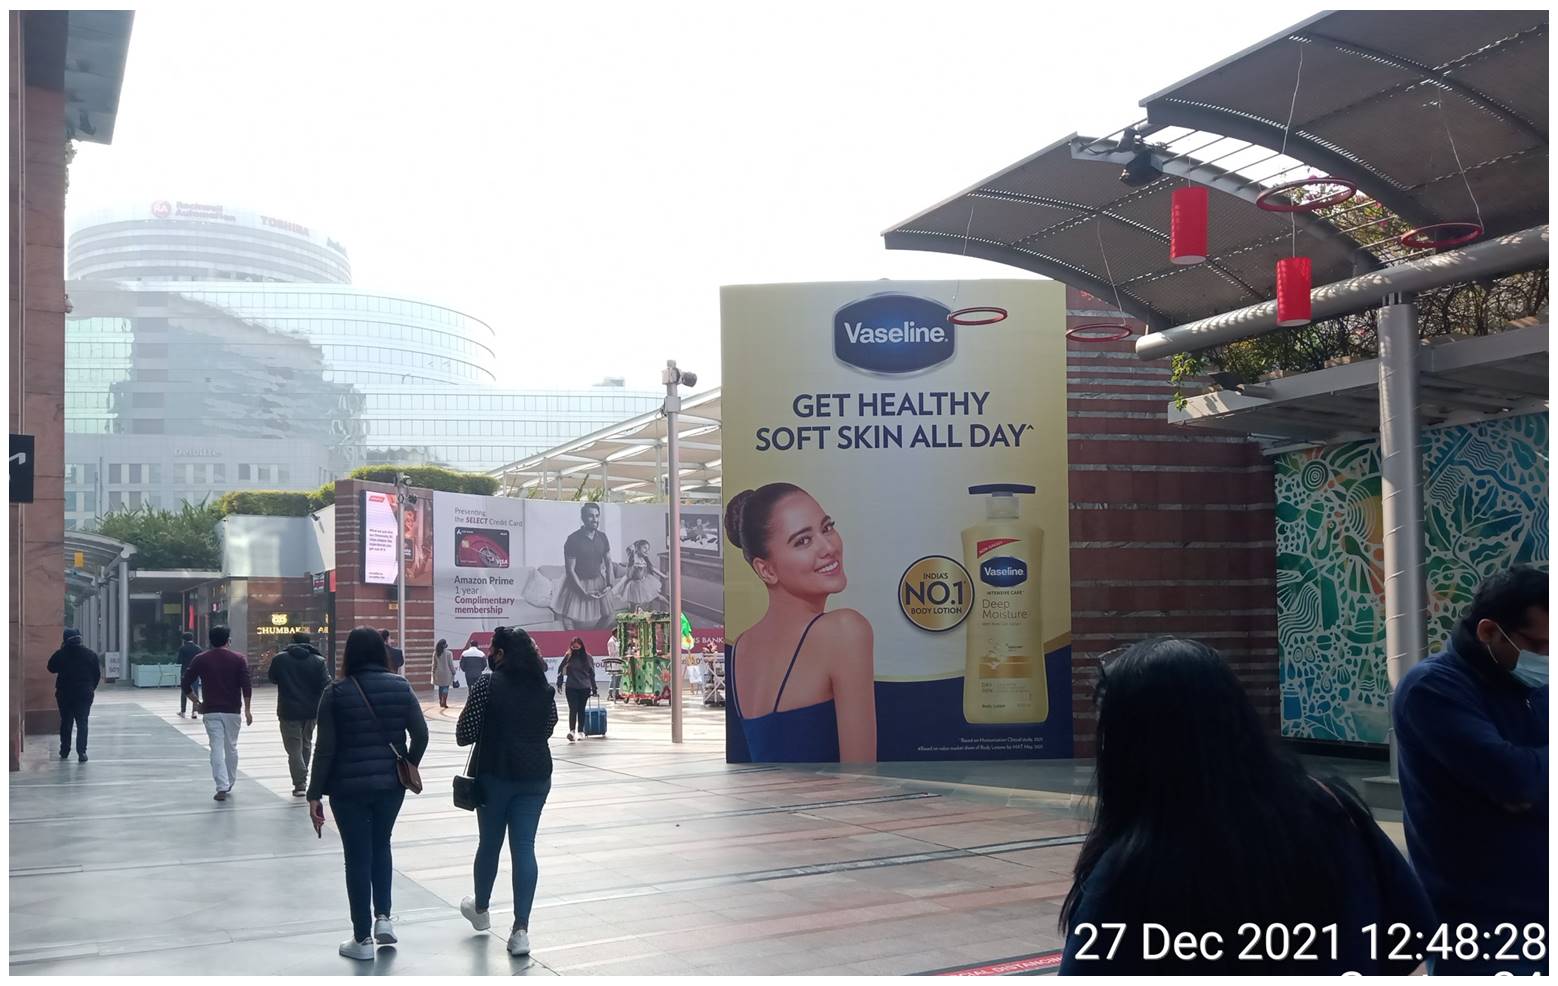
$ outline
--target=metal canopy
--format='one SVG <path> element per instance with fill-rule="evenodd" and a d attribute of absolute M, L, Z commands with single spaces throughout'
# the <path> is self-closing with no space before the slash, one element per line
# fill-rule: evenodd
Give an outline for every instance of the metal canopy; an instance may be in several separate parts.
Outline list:
<path fill-rule="evenodd" d="M 1279 444 L 1310 443 L 1324 444 L 1376 436 L 1379 429 L 1379 360 L 1368 360 L 1189 398 L 1182 409 L 1169 407 L 1168 423 L 1244 434 Z M 1547 411 L 1549 326 L 1541 324 L 1473 338 L 1439 337 L 1421 349 L 1419 360 L 1419 414 L 1424 427 L 1480 419 L 1492 414 Z"/>
<path fill-rule="evenodd" d="M 85 10 L 69 12 L 64 77 L 67 133 L 74 139 L 105 144 L 110 143 L 114 132 L 134 13 L 128 10 Z"/>
<path fill-rule="evenodd" d="M 1288 216 L 1262 211 L 1243 199 L 1255 197 L 1244 181 L 1218 185 L 1227 173 L 1187 155 L 1156 154 L 1165 175 L 1138 189 L 1121 184 L 1118 156 L 1100 149 L 1101 141 L 1073 135 L 1048 147 L 884 233 L 886 247 L 972 255 L 1040 273 L 1112 302 L 1117 290 L 1121 308 L 1156 330 L 1217 312 L 1243 307 L 1272 298 L 1275 262 L 1289 253 L 1293 227 Z M 1190 267 L 1171 263 L 1167 230 L 1171 193 L 1191 182 L 1176 171 L 1231 194 L 1211 200 L 1208 262 Z M 1296 228 L 1302 251 L 1311 257 L 1316 284 L 1349 277 L 1371 264 L 1353 241 L 1322 221 L 1307 218 Z"/>
<path fill-rule="evenodd" d="M 63 555 L 68 591 L 78 598 L 93 593 L 110 567 L 132 556 L 136 549 L 131 545 L 102 535 L 77 531 L 65 531 L 64 536 Z M 81 565 L 75 564 L 79 553 Z"/>
<path fill-rule="evenodd" d="M 1489 238 L 1546 223 L 1547 12 L 1543 11 L 1348 11 L 1319 15 L 1144 101 L 1148 120 L 1098 141 L 1074 137 L 1054 144 L 883 233 L 886 246 L 981 257 L 1055 278 L 1111 302 L 1118 287 L 1120 307 L 1155 331 L 1273 299 L 1276 261 L 1292 249 L 1311 257 L 1316 286 L 1412 257 L 1391 241 L 1374 245 L 1345 206 L 1335 222 L 1262 212 L 1251 202 L 1262 190 L 1283 181 L 1324 173 L 1356 181 L 1361 191 L 1414 226 L 1481 219 Z M 1179 268 L 1168 260 L 1169 196 L 1189 180 L 1226 194 L 1211 197 L 1210 256 L 1205 264 Z M 1119 181 L 1121 167 L 1143 150 L 1162 176 L 1134 190 Z M 1290 104 L 1294 108 L 1294 127 L 1281 154 Z M 1145 142 L 1131 150 L 1132 135 Z"/>
<path fill-rule="evenodd" d="M 1414 225 L 1477 220 L 1477 213 L 1466 186 L 1469 181 L 1489 237 L 1547 222 L 1548 11 L 1415 10 L 1411 11 L 1340 11 L 1321 14 L 1142 101 L 1152 125 L 1194 127 L 1272 147 L 1281 147 L 1291 108 L 1293 123 L 1286 152 L 1332 175 L 1357 181 L 1359 189 Z M 1455 153 L 1467 172 L 1463 181 Z"/>
<path fill-rule="evenodd" d="M 659 410 L 645 413 L 492 471 L 490 475 L 500 480 L 500 495 L 524 497 L 532 490 L 553 491 L 567 498 L 578 489 L 604 486 L 614 500 L 661 500 L 665 496 L 667 420 Z M 678 417 L 679 472 L 685 497 L 719 499 L 722 477 L 720 420 L 720 387 L 684 399 Z"/>

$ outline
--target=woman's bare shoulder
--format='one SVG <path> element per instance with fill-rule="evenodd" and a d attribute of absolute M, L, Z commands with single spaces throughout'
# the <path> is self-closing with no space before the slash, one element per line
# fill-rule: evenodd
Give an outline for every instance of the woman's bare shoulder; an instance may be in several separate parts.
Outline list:
<path fill-rule="evenodd" d="M 868 645 L 873 638 L 873 630 L 868 620 L 856 610 L 846 608 L 832 611 L 824 615 L 818 622 L 816 628 L 833 639 L 846 642 L 859 642 Z"/>

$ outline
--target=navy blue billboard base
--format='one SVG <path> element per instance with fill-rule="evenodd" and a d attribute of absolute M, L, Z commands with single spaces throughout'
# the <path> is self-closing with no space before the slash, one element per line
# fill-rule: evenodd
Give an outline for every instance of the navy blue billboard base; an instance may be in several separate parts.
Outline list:
<path fill-rule="evenodd" d="M 1069 645 L 1046 655 L 1046 677 L 1049 690 L 1049 717 L 1040 724 L 971 725 L 963 719 L 963 677 L 924 682 L 875 682 L 878 760 L 883 762 L 906 761 L 967 761 L 1023 759 L 1064 759 L 1073 756 L 1071 651 Z M 752 763 L 739 716 L 732 704 L 726 705 L 727 763 Z"/>

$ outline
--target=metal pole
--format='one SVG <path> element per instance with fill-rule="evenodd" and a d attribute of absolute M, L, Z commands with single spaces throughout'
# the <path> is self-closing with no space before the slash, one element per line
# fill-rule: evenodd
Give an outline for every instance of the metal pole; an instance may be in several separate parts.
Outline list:
<path fill-rule="evenodd" d="M 1392 689 L 1406 672 L 1421 660 L 1426 650 L 1426 598 L 1424 517 L 1422 503 L 1420 433 L 1417 364 L 1419 346 L 1416 305 L 1409 296 L 1391 295 L 1379 315 L 1379 399 L 1381 476 L 1383 521 L 1387 673 Z"/>
<path fill-rule="evenodd" d="M 1316 322 L 1376 307 L 1381 297 L 1429 290 L 1442 286 L 1547 266 L 1549 253 L 1549 226 L 1543 225 L 1440 254 L 1416 259 L 1357 277 L 1314 288 L 1311 293 L 1313 318 Z M 1276 331 L 1275 302 L 1267 302 L 1140 336 L 1135 345 L 1137 358 L 1149 360 L 1198 350 Z"/>
<path fill-rule="evenodd" d="M 396 642 L 403 652 L 406 646 L 405 633 L 406 589 L 405 580 L 404 509 L 406 492 L 409 480 L 405 474 L 398 474 L 396 481 L 396 544 L 397 574 L 396 579 L 397 593 Z"/>
<path fill-rule="evenodd" d="M 668 361 L 666 376 L 667 395 L 664 406 L 667 423 L 667 463 L 669 471 L 669 569 L 671 621 L 670 634 L 672 642 L 673 664 L 671 677 L 672 743 L 679 744 L 683 740 L 681 632 L 682 588 L 680 535 L 680 489 L 678 459 L 678 413 L 680 409 L 679 382 L 675 361 Z"/>
<path fill-rule="evenodd" d="M 608 460 L 603 458 L 601 462 L 602 484 L 602 502 L 609 502 L 609 464 Z"/>
<path fill-rule="evenodd" d="M 128 652 L 130 617 L 129 594 L 128 555 L 121 557 L 118 563 L 119 597 L 118 604 L 118 632 L 121 667 L 127 671 L 129 656 Z"/>

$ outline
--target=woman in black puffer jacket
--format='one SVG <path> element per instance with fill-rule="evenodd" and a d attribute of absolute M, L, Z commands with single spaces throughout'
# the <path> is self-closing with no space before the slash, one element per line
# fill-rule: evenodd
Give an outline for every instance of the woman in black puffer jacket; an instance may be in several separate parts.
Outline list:
<path fill-rule="evenodd" d="M 345 957 L 365 960 L 374 959 L 376 945 L 397 942 L 391 918 L 392 831 L 406 792 L 398 777 L 396 752 L 419 764 L 428 744 L 428 732 L 420 703 L 406 679 L 389 671 L 387 648 L 378 630 L 361 626 L 351 632 L 344 647 L 344 677 L 326 687 L 318 708 L 317 737 L 306 798 L 317 831 L 325 822 L 322 798 L 327 793 L 344 852 L 347 891 L 354 937 L 339 947 Z"/>
<path fill-rule="evenodd" d="M 539 876 L 534 846 L 541 813 L 550 790 L 552 766 L 548 743 L 558 721 L 555 694 L 547 679 L 547 667 L 531 637 L 521 628 L 499 627 L 494 633 L 489 658 L 490 671 L 475 680 L 457 724 L 457 742 L 462 746 L 477 743 L 472 775 L 476 780 L 481 804 L 477 809 L 479 844 L 474 863 L 475 894 L 462 900 L 461 912 L 479 932 L 490 928 L 489 900 L 506 831 L 509 841 L 513 874 L 514 921 L 507 948 L 512 955 L 529 954 L 528 922 Z"/>

